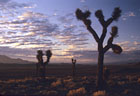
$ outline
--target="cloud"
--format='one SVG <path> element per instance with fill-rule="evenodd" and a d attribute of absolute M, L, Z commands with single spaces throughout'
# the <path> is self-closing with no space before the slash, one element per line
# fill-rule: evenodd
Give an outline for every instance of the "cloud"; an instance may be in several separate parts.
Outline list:
<path fill-rule="evenodd" d="M 68 61 L 72 58 L 76 58 L 79 64 L 80 63 L 97 63 L 98 53 L 97 51 L 89 50 L 83 50 L 79 51 L 81 50 L 73 51 L 65 51 L 57 48 L 57 50 L 56 48 L 57 53 L 55 53 L 55 48 L 51 51 L 53 51 L 53 58 L 51 58 L 55 60 L 59 59 L 58 61 L 60 62 L 61 60 Z M 108 51 L 105 55 L 105 63 L 120 62 L 133 62 L 131 61 L 136 62 L 140 61 L 139 60 L 140 54 L 140 50 L 136 50 L 134 51 L 123 51 L 123 53 L 119 55 L 115 54 L 112 52 Z M 14 48 L 4 47 L 0 47 L 0 51 L 1 49 L 0 54 L 5 55 L 7 55 L 15 58 L 19 57 L 17 58 L 23 58 L 27 60 L 32 60 L 36 61 L 36 57 L 35 59 L 36 53 L 36 49 L 26 49 Z"/>
<path fill-rule="evenodd" d="M 131 17 L 135 17 L 136 15 L 134 12 L 130 11 L 128 12 L 127 12 L 122 15 L 122 19 L 125 20 Z"/>
<path fill-rule="evenodd" d="M 16 57 L 20 57 L 25 58 L 31 60 L 31 59 L 35 59 L 36 51 L 37 50 L 39 49 L 44 50 L 51 49 L 53 52 L 53 59 L 57 59 L 60 63 L 60 60 L 68 60 L 74 57 L 80 60 L 79 61 L 88 62 L 97 62 L 97 51 L 89 50 L 92 48 L 88 46 L 90 43 L 89 41 L 90 37 L 90 33 L 82 29 L 85 29 L 85 26 L 78 26 L 77 20 L 75 21 L 74 13 L 70 12 L 67 14 L 61 15 L 63 16 L 57 15 L 55 17 L 56 23 L 52 22 L 49 16 L 42 13 L 27 10 L 26 8 L 28 8 L 32 6 L 32 5 L 25 3 L 22 4 L 20 3 L 13 2 L 7 1 L 6 5 L 5 5 L 3 10 L 6 10 L 6 8 L 12 9 L 12 15 L 13 14 L 15 13 L 14 17 L 10 18 L 4 13 L 2 15 L 2 19 L 4 20 L 0 20 L 0 27 L 1 29 L 0 34 L 4 37 L 0 37 L 0 44 L 1 42 L 0 48 L 3 49 L 1 54 L 9 54 L 10 56 L 14 55 Z M 124 51 L 133 51 L 137 49 L 131 46 L 127 46 L 131 44 L 131 42 L 127 41 L 124 42 L 120 42 L 119 44 L 123 47 Z M 112 53 L 107 53 L 105 57 L 107 58 L 112 57 L 109 55 L 114 53 Z M 132 13 L 128 15 L 128 17 L 136 15 Z M 133 44 L 138 45 L 138 41 Z M 22 10 L 23 7 L 24 11 L 18 11 L 21 9 Z M 13 11 L 15 9 L 17 9 L 17 12 Z M 8 12 L 9 16 L 11 14 L 8 10 Z M 113 60 L 117 60 L 115 56 Z M 17 50 L 16 54 L 13 53 Z M 81 1 L 83 2 L 84 1 L 85 3 L 85 0 Z M 8 50 L 9 52 L 5 51 Z"/>
<path fill-rule="evenodd" d="M 132 17 L 135 16 L 137 16 L 133 13 L 135 12 L 129 12 L 128 16 Z"/>
<path fill-rule="evenodd" d="M 59 22 L 58 24 L 60 29 L 58 30 L 54 37 L 55 38 L 57 39 L 55 40 L 62 42 L 58 44 L 63 45 L 61 44 L 68 46 L 68 45 L 72 45 L 76 47 L 77 48 L 73 49 L 74 50 L 80 47 L 81 46 L 87 45 L 88 43 L 87 44 L 88 39 L 87 36 L 89 35 L 86 31 L 85 33 L 83 29 L 82 31 L 82 27 L 80 31 L 78 28 L 80 26 L 78 26 L 74 23 L 77 21 L 72 12 L 68 13 L 62 16 L 58 16 L 57 19 Z"/>
<path fill-rule="evenodd" d="M 18 19 L 21 20 L 29 19 L 34 18 L 39 18 L 37 19 L 42 18 L 40 19 L 44 18 L 48 17 L 43 14 L 29 11 L 26 11 L 28 12 L 24 12 L 21 16 L 18 16 Z"/>
<path fill-rule="evenodd" d="M 66 23 L 67 24 L 72 23 L 73 18 L 60 17 L 59 20 L 60 21 L 62 22 L 60 23 Z"/>
<path fill-rule="evenodd" d="M 114 54 L 113 52 L 109 51 L 104 55 L 105 57 L 105 63 L 120 62 L 127 62 L 125 63 L 133 61 L 134 62 L 139 62 L 140 60 L 139 61 L 140 54 L 140 50 L 135 50 L 133 51 L 123 51 L 122 54 L 118 55 L 119 54 Z M 89 50 L 84 50 L 80 51 L 70 51 L 68 52 L 72 54 L 74 58 L 78 59 L 79 62 L 83 63 L 97 63 L 98 53 L 97 51 Z M 82 62 L 81 61 L 82 59 Z"/>
<path fill-rule="evenodd" d="M 45 14 L 29 11 L 23 11 L 21 14 L 14 17 L 10 20 L 5 20 L 1 21 L 1 25 L 3 25 L 1 29 L 3 37 L 2 39 L 1 37 L 1 46 L 11 46 L 17 48 L 42 48 L 46 47 L 46 45 L 50 44 L 51 40 L 50 42 L 48 38 L 50 36 L 57 30 L 58 26 L 56 24 L 50 23 L 46 15 L 43 15 Z M 6 41 L 7 38 L 10 41 Z M 16 45 L 17 43 L 19 44 L 18 46 Z M 5 26 L 7 27 L 4 27 Z"/>
<path fill-rule="evenodd" d="M 133 44 L 136 45 L 140 45 L 140 42 L 134 41 Z"/>
<path fill-rule="evenodd" d="M 0 9 L 3 9 L 5 12 L 7 10 L 8 11 L 12 9 L 20 8 L 34 8 L 31 6 L 34 6 L 34 4 L 22 3 L 18 3 L 11 0 L 0 0 Z M 18 10 L 19 9 L 17 9 L 17 10 Z"/>
<path fill-rule="evenodd" d="M 130 43 L 130 41 L 125 41 L 117 43 L 118 45 L 123 46 L 131 44 Z"/>
<path fill-rule="evenodd" d="M 85 2 L 87 1 L 85 0 L 80 0 L 80 2 L 84 3 Z"/>
<path fill-rule="evenodd" d="M 13 53 L 14 49 L 18 49 L 17 51 L 21 49 L 22 50 L 32 50 L 34 51 L 40 49 L 44 50 L 45 49 L 50 49 L 54 51 L 54 57 L 52 58 L 55 58 L 63 60 L 64 58 L 67 59 L 72 58 L 72 57 L 71 53 L 66 52 L 72 50 L 77 50 L 81 46 L 89 44 L 86 41 L 88 40 L 86 36 L 88 35 L 86 32 L 80 31 L 77 32 L 77 25 L 76 25 L 71 22 L 61 22 L 64 20 L 58 20 L 59 22 L 59 27 L 58 24 L 51 23 L 50 21 L 48 17 L 49 16 L 44 15 L 44 14 L 31 11 L 23 11 L 23 12 L 17 15 L 12 19 L 8 21 L 6 20 L 1 21 L 1 25 L 5 26 L 6 27 L 2 27 L 2 32 L 3 38 L 1 38 L 1 47 L 6 47 L 6 49 L 11 49 L 11 54 Z M 33 59 L 34 53 L 27 55 L 24 54 L 24 52 L 19 53 L 21 54 L 15 54 L 15 58 L 17 56 L 19 56 L 23 58 L 28 59 L 28 57 Z M 65 15 L 65 18 L 69 17 L 72 18 L 73 13 L 70 13 Z M 66 26 L 63 26 L 63 24 L 66 24 Z M 8 54 L 6 51 L 5 54 Z"/>
<path fill-rule="evenodd" d="M 74 20 L 74 13 L 68 13 L 63 16 L 59 16 L 58 19 L 61 23 L 66 24 L 71 24 Z"/>
<path fill-rule="evenodd" d="M 139 61 L 140 54 L 140 50 L 134 50 L 132 51 L 125 51 L 121 53 L 123 54 L 118 55 L 110 53 L 110 52 L 107 53 L 105 57 L 106 59 L 106 62 L 110 62 L 108 61 L 107 60 L 108 60 L 116 62 L 139 62 L 140 60 Z"/>
<path fill-rule="evenodd" d="M 130 51 L 139 50 L 140 49 L 140 45 L 139 47 L 140 43 L 136 41 L 132 42 L 128 41 L 124 41 L 122 42 L 118 42 L 117 44 L 121 46 L 124 52 L 125 51 Z"/>
<path fill-rule="evenodd" d="M 0 3 L 7 3 L 12 0 L 0 0 Z"/>
<path fill-rule="evenodd" d="M 2 55 L 6 55 L 13 58 L 20 58 L 28 60 L 33 60 L 36 55 L 36 50 L 23 49 L 15 48 L 4 47 L 0 47 L 0 51 L 1 49 L 0 54 Z"/>

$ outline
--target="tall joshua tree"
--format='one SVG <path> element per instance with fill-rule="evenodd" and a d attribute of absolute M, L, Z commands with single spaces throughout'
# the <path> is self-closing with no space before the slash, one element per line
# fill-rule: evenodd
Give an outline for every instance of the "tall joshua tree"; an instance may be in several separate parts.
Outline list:
<path fill-rule="evenodd" d="M 75 13 L 76 13 L 76 15 L 77 19 L 83 21 L 83 22 L 85 25 L 88 31 L 92 34 L 98 45 L 98 68 L 97 77 L 97 81 L 96 85 L 98 90 L 103 90 L 104 85 L 103 76 L 103 67 L 104 55 L 111 47 L 113 51 L 113 52 L 117 54 L 120 54 L 122 52 L 122 48 L 118 45 L 117 44 L 113 44 L 113 42 L 114 38 L 118 36 L 118 30 L 117 26 L 113 26 L 112 28 L 112 32 L 110 32 L 110 36 L 111 35 L 107 42 L 107 45 L 105 46 L 103 46 L 103 43 L 107 33 L 107 27 L 114 21 L 118 21 L 118 20 L 121 15 L 121 11 L 119 7 L 115 8 L 113 12 L 111 17 L 110 18 L 106 20 L 104 18 L 104 14 L 103 16 L 102 10 L 97 10 L 95 13 L 95 15 L 99 21 L 102 26 L 103 30 L 102 28 L 102 33 L 100 37 L 99 37 L 95 31 L 91 26 L 91 22 L 92 23 L 90 19 L 89 19 L 91 12 L 87 10 L 88 11 L 83 12 L 79 9 L 77 9 Z"/>

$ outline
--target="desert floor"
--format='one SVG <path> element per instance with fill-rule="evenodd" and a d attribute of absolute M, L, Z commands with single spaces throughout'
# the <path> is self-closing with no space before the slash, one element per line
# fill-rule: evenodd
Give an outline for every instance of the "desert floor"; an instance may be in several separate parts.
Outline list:
<path fill-rule="evenodd" d="M 107 65 L 107 68 L 110 69 L 111 73 L 109 80 L 107 82 L 107 89 L 104 91 L 96 91 L 96 78 L 97 66 L 89 65 L 79 65 L 81 64 L 76 65 L 76 75 L 73 79 L 72 74 L 72 65 L 70 64 L 61 64 L 55 65 L 57 64 L 51 64 L 46 67 L 46 77 L 47 78 L 43 79 L 36 77 L 36 68 L 35 64 L 30 64 L 26 65 L 22 64 L 0 64 L 0 95 L 4 95 L 5 96 L 9 95 L 16 96 L 22 95 L 23 96 L 33 95 L 38 96 L 42 95 L 47 96 L 140 96 L 140 91 L 139 93 L 140 87 L 140 63 L 135 64 L 112 65 Z"/>

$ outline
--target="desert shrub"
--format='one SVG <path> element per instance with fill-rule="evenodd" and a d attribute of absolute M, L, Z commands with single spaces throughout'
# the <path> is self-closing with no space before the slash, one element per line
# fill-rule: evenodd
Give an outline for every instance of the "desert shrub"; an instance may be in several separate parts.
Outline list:
<path fill-rule="evenodd" d="M 83 76 L 82 79 L 83 80 L 87 80 L 87 76 Z"/>
<path fill-rule="evenodd" d="M 94 96 L 107 96 L 106 93 L 106 91 L 96 91 L 98 92 L 94 92 L 93 95 Z"/>
<path fill-rule="evenodd" d="M 83 87 L 73 90 L 70 90 L 67 95 L 68 96 L 85 96 L 86 92 L 85 88 Z"/>
<path fill-rule="evenodd" d="M 60 79 L 59 79 L 55 82 L 51 83 L 51 87 L 56 87 L 62 85 L 62 83 Z"/>
<path fill-rule="evenodd" d="M 129 89 L 125 89 L 123 93 L 126 95 L 130 94 L 131 92 L 131 90 Z"/>
<path fill-rule="evenodd" d="M 27 88 L 27 86 L 25 85 L 18 85 L 19 88 Z"/>
<path fill-rule="evenodd" d="M 73 82 L 69 82 L 65 84 L 65 88 L 66 87 L 69 89 L 73 88 L 77 85 Z"/>
<path fill-rule="evenodd" d="M 74 80 L 71 78 L 69 79 L 64 79 L 63 82 L 66 83 L 72 82 Z"/>
<path fill-rule="evenodd" d="M 122 81 L 118 81 L 119 86 L 120 85 L 123 85 L 128 82 Z"/>
<path fill-rule="evenodd" d="M 51 96 L 57 96 L 58 94 L 58 92 L 56 91 L 48 91 L 47 94 L 44 95 Z"/>
<path fill-rule="evenodd" d="M 138 78 L 137 82 L 140 83 L 140 78 Z"/>
<path fill-rule="evenodd" d="M 107 84 L 111 86 L 115 86 L 119 84 L 118 83 L 117 81 L 109 80 L 108 79 Z"/>
<path fill-rule="evenodd" d="M 41 96 L 42 95 L 49 96 L 57 96 L 58 94 L 58 92 L 56 91 L 51 90 L 53 91 L 42 90 L 44 91 L 40 91 Z"/>

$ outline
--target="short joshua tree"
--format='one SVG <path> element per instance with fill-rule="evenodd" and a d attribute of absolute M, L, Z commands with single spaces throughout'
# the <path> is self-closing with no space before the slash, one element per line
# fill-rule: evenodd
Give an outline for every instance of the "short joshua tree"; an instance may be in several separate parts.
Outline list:
<path fill-rule="evenodd" d="M 72 65 L 73 63 L 72 68 L 72 72 L 73 78 L 75 76 L 75 72 L 76 68 L 75 70 L 76 59 L 73 59 L 72 57 Z"/>
<path fill-rule="evenodd" d="M 46 53 L 47 61 L 44 63 L 48 64 L 50 61 L 50 57 L 51 59 L 52 54 L 51 50 L 47 50 Z"/>
<path fill-rule="evenodd" d="M 52 55 L 52 52 L 49 50 L 47 50 L 46 53 L 47 58 L 46 62 L 44 62 L 41 68 L 41 77 L 44 78 L 45 78 L 46 74 L 46 64 L 47 66 L 49 62 Z"/>
<path fill-rule="evenodd" d="M 118 45 L 117 44 L 113 44 L 113 42 L 114 38 L 118 36 L 118 30 L 117 26 L 113 26 L 111 31 L 110 34 L 111 35 L 107 42 L 107 45 L 105 46 L 103 46 L 103 43 L 107 33 L 107 28 L 113 21 L 117 21 L 121 15 L 121 11 L 119 7 L 117 7 L 116 9 L 115 7 L 113 14 L 112 12 L 112 16 L 109 19 L 105 20 L 103 15 L 102 10 L 97 10 L 95 13 L 95 15 L 99 21 L 102 26 L 103 30 L 102 28 L 102 33 L 100 37 L 98 35 L 95 31 L 91 26 L 91 22 L 92 23 L 90 19 L 89 18 L 91 13 L 89 12 L 91 11 L 87 11 L 83 12 L 79 9 L 76 10 L 76 15 L 77 19 L 83 21 L 83 22 L 85 25 L 88 31 L 92 34 L 98 45 L 98 67 L 97 82 L 96 84 L 97 90 L 104 90 L 103 85 L 104 87 L 103 74 L 103 67 L 104 55 L 111 47 L 113 51 L 113 52 L 117 54 L 120 54 L 122 52 L 122 48 Z"/>
<path fill-rule="evenodd" d="M 42 50 L 38 50 L 37 53 L 36 57 L 38 61 L 38 63 L 36 65 L 36 75 L 39 76 L 40 74 L 40 68 L 43 64 L 43 54 Z"/>
<path fill-rule="evenodd" d="M 46 54 L 47 58 L 46 62 L 43 62 L 43 54 L 42 50 L 38 50 L 37 53 L 36 59 L 37 57 L 38 63 L 36 65 L 36 72 L 37 76 L 42 76 L 40 77 L 45 78 L 46 74 L 46 66 L 49 62 L 52 55 L 52 52 L 49 50 L 46 51 Z"/>

